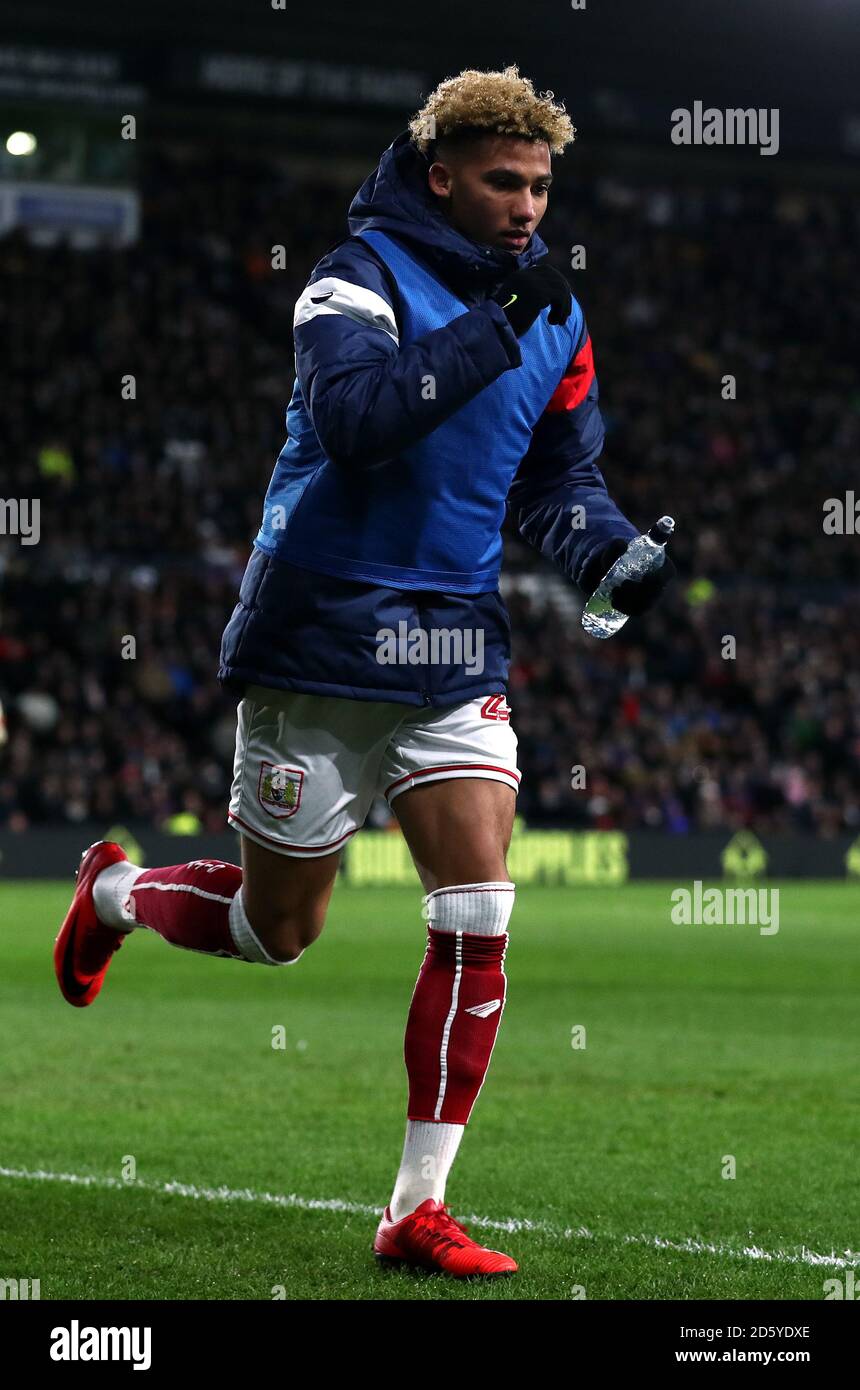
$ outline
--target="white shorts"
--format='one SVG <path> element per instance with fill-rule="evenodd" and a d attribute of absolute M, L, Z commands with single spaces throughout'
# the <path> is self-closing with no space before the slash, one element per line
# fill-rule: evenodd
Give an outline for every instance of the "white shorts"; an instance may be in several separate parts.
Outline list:
<path fill-rule="evenodd" d="M 375 797 L 383 795 L 390 804 L 398 794 L 414 786 L 455 777 L 476 777 L 500 781 L 518 790 L 521 775 L 516 764 L 517 740 L 510 723 L 510 711 L 503 694 L 489 694 L 446 709 L 408 706 L 401 703 L 354 700 L 249 686 L 239 704 L 235 762 L 228 820 L 235 829 L 277 852 L 294 856 L 321 856 L 335 852 L 363 825 Z"/>

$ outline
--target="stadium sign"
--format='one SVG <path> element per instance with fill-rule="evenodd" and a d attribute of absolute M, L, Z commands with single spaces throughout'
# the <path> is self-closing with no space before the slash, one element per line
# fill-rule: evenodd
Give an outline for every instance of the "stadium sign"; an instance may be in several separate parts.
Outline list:
<path fill-rule="evenodd" d="M 666 880 L 674 883 L 701 880 L 759 884 L 775 880 L 825 878 L 857 881 L 860 876 L 860 836 L 844 835 L 824 839 L 809 835 L 756 836 L 749 832 L 699 832 L 681 836 L 648 831 L 590 830 L 527 828 L 520 822 L 515 829 L 507 857 L 509 876 L 519 885 L 575 886 L 596 885 L 615 886 L 633 880 Z M 235 832 L 171 834 L 136 826 L 130 828 L 95 823 L 68 828 L 47 828 L 21 833 L 0 830 L 0 879 L 67 879 L 84 846 L 102 837 L 120 841 L 133 861 L 146 867 L 208 857 L 238 863 L 240 844 Z M 390 830 L 363 830 L 348 841 L 342 863 L 343 880 L 354 886 L 418 885 L 417 875 L 406 844 L 397 826 Z"/>
<path fill-rule="evenodd" d="M 204 89 L 255 97 L 301 99 L 348 106 L 382 106 L 396 108 L 413 104 L 422 87 L 423 75 L 417 71 L 336 64 L 310 61 L 274 59 L 247 54 L 209 53 L 201 55 L 197 61 L 197 84 Z"/>

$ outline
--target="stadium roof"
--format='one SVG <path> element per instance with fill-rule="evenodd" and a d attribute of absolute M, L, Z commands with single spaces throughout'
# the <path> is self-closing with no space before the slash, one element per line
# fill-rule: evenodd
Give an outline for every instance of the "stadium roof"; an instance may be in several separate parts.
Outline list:
<path fill-rule="evenodd" d="M 157 66 L 187 71 L 201 54 L 256 54 L 272 59 L 399 70 L 413 81 L 416 102 L 442 78 L 468 66 L 499 67 L 515 61 L 540 89 L 552 88 L 572 113 L 594 126 L 602 113 L 605 126 L 645 128 L 650 121 L 665 129 L 668 111 L 697 101 L 720 107 L 783 107 L 786 133 L 792 120 L 804 142 L 839 143 L 833 133 L 852 111 L 860 117 L 855 59 L 860 47 L 860 4 L 849 0 L 749 0 L 733 5 L 706 0 L 584 0 L 585 10 L 574 9 L 570 0 L 513 4 L 508 0 L 437 0 L 423 11 L 394 0 L 328 0 L 321 4 L 284 0 L 283 10 L 273 10 L 271 0 L 130 0 L 83 0 L 72 7 L 64 0 L 29 0 L 23 13 L 19 0 L 0 0 L 6 43 L 35 43 L 121 50 L 149 74 Z"/>

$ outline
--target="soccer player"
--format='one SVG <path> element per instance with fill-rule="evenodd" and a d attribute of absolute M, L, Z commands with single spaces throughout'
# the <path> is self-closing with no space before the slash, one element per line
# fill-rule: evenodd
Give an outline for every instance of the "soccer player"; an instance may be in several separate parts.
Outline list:
<path fill-rule="evenodd" d="M 92 1004 L 115 952 L 137 927 L 148 927 L 176 946 L 268 966 L 294 965 L 322 931 L 343 848 L 363 824 L 377 793 L 385 796 L 401 826 L 422 884 L 428 941 L 406 1021 L 407 1121 L 401 1164 L 372 1247 L 378 1259 L 468 1276 L 511 1274 L 516 1261 L 472 1240 L 445 1203 L 446 1180 L 489 1066 L 506 999 L 504 963 L 515 890 L 505 867 L 520 776 L 506 691 L 511 629 L 498 586 L 505 508 L 521 535 L 589 595 L 637 530 L 611 501 L 596 461 L 604 441 L 590 339 L 581 309 L 536 232 L 548 203 L 552 160 L 575 136 L 566 110 L 511 67 L 497 73 L 467 70 L 441 84 L 384 154 L 351 203 L 348 236 L 320 259 L 294 309 L 296 378 L 287 414 L 288 435 L 265 498 L 263 519 L 223 642 L 219 680 L 241 694 L 229 822 L 240 832 L 242 868 L 213 859 L 141 871 L 112 842 L 95 844 L 82 856 L 72 907 L 57 938 L 54 958 L 62 993 L 75 1006 Z M 639 615 L 655 601 L 674 569 L 668 558 L 657 574 L 615 589 L 615 607 Z"/>

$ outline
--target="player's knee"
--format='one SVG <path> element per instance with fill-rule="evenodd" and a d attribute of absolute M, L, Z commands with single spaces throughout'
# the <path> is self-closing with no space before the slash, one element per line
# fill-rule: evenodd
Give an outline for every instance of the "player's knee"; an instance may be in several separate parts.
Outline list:
<path fill-rule="evenodd" d="M 257 912 L 251 921 L 252 928 L 268 954 L 281 963 L 289 963 L 298 959 L 305 949 L 315 941 L 323 929 L 325 918 L 325 908 L 311 905 L 279 910 L 275 905 L 266 910 Z"/>

